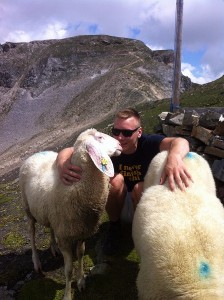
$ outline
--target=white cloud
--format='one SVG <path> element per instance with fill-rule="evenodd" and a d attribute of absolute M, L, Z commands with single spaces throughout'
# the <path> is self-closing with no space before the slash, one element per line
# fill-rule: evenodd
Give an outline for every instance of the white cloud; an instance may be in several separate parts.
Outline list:
<path fill-rule="evenodd" d="M 152 50 L 164 50 L 164 48 L 162 46 L 158 45 L 152 45 L 146 44 L 146 46 L 150 48 Z"/>
<path fill-rule="evenodd" d="M 46 39 L 60 39 L 66 37 L 67 33 L 66 29 L 66 25 L 59 22 L 56 22 L 52 24 L 49 24 L 43 29 L 43 33 L 40 35 Z"/>
<path fill-rule="evenodd" d="M 63 38 L 67 36 L 67 32 L 64 24 L 60 23 L 61 22 L 57 22 L 53 24 L 47 24 L 41 28 L 42 27 L 39 28 L 38 33 L 34 32 L 26 32 L 22 30 L 17 30 L 9 32 L 7 36 L 5 38 L 5 43 L 6 41 L 17 42 L 28 42 L 32 40 L 40 40 L 55 39 L 59 39 Z"/>
<path fill-rule="evenodd" d="M 14 30 L 16 31 L 9 32 L 9 33 L 5 38 L 5 42 L 8 41 L 19 42 L 23 41 L 24 42 L 29 42 L 31 40 L 31 36 L 26 32 L 21 30 Z"/>
<path fill-rule="evenodd" d="M 199 66 L 196 67 L 188 63 L 183 63 L 182 62 L 181 67 L 182 74 L 191 78 L 192 82 L 200 84 L 204 84 L 208 82 L 213 81 L 213 76 L 211 76 L 211 73 L 209 65 L 205 65 Z"/>

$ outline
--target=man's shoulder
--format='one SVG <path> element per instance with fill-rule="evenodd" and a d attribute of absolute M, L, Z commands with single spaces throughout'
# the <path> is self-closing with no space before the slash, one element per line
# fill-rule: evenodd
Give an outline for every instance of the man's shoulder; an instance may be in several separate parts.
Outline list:
<path fill-rule="evenodd" d="M 142 151 L 142 155 L 149 158 L 151 160 L 156 154 L 160 152 L 160 146 L 161 142 L 165 137 L 164 135 L 156 134 L 143 134 L 141 138 L 139 140 L 139 146 L 138 148 L 141 153 Z"/>
<path fill-rule="evenodd" d="M 160 134 L 142 134 L 141 138 L 139 139 L 140 143 L 143 142 L 141 143 L 146 142 L 161 142 L 165 137 L 164 135 Z"/>

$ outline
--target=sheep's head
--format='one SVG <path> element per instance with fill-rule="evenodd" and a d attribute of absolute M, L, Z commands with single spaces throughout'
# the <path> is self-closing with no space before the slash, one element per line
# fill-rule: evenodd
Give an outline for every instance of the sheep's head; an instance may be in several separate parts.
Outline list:
<path fill-rule="evenodd" d="M 115 176 L 114 175 L 114 170 L 112 162 L 110 158 L 112 156 L 116 156 L 121 154 L 122 148 L 120 144 L 117 140 L 112 137 L 108 135 L 98 131 L 95 129 L 88 129 L 79 135 L 75 144 L 74 143 L 74 148 L 77 149 L 80 147 L 84 147 L 90 156 L 96 167 L 102 172 L 111 177 Z"/>

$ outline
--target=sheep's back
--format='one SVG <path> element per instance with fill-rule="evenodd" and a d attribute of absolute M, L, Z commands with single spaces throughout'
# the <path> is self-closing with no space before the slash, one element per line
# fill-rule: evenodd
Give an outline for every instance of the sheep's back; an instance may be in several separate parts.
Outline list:
<path fill-rule="evenodd" d="M 38 223 L 48 226 L 49 224 L 49 218 L 48 216 L 50 208 L 49 207 L 55 196 L 56 187 L 60 184 L 59 175 L 54 163 L 58 153 L 51 151 L 37 153 L 28 158 L 21 167 L 19 176 L 20 184 L 23 196 L 23 200 L 24 206 L 28 209 L 32 216 L 36 219 Z"/>
<path fill-rule="evenodd" d="M 194 152 L 190 152 L 184 157 L 183 161 L 187 169 L 191 175 L 194 181 L 190 185 L 192 189 L 197 189 L 200 185 L 209 192 L 215 195 L 216 193 L 216 189 L 214 179 L 211 170 L 207 161 L 203 157 L 198 154 Z M 168 153 L 167 151 L 163 151 L 156 155 L 152 161 L 149 167 L 146 175 L 144 179 L 144 189 L 154 185 L 158 185 L 160 183 L 160 179 L 165 165 Z M 168 182 L 166 182 L 165 185 L 168 186 Z"/>
<path fill-rule="evenodd" d="M 149 299 L 149 290 L 159 289 L 170 297 L 162 299 L 171 299 L 176 296 L 176 299 L 187 299 L 186 295 L 190 294 L 192 298 L 205 289 L 208 294 L 209 287 L 216 295 L 219 291 L 224 297 L 224 289 L 222 283 L 224 279 L 224 241 L 223 237 L 224 233 L 224 210 L 220 201 L 213 195 L 202 189 L 198 188 L 198 193 L 177 191 L 171 192 L 167 187 L 158 185 L 146 189 L 136 209 L 133 222 L 133 237 L 136 249 L 141 258 L 141 265 L 137 283 L 140 291 L 147 296 L 145 299 Z M 177 297 L 178 293 L 186 298 Z"/>

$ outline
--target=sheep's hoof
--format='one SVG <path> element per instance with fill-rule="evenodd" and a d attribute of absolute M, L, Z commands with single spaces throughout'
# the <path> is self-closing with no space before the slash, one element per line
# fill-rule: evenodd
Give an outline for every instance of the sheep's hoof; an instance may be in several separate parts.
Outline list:
<path fill-rule="evenodd" d="M 39 261 L 35 261 L 34 264 L 34 270 L 37 272 L 35 273 L 43 274 L 42 267 L 40 261 L 38 260 Z"/>
<path fill-rule="evenodd" d="M 80 279 L 78 279 L 77 284 L 78 289 L 80 292 L 85 290 L 85 283 L 86 275 L 82 275 L 84 276 Z"/>
<path fill-rule="evenodd" d="M 69 295 L 64 295 L 63 300 L 72 300 L 72 297 Z"/>

